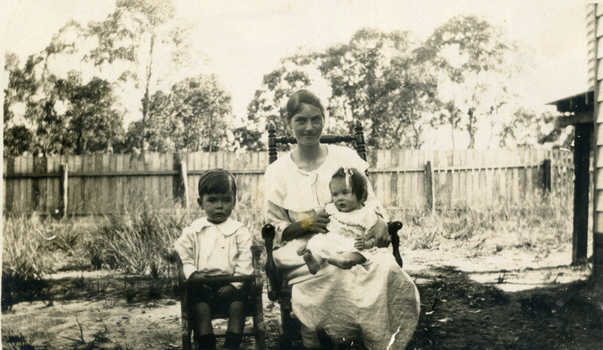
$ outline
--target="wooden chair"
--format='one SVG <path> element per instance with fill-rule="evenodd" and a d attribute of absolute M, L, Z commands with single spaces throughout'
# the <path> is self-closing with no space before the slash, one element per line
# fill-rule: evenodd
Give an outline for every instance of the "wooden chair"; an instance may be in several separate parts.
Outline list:
<path fill-rule="evenodd" d="M 242 336 L 255 336 L 256 348 L 260 350 L 266 350 L 265 331 L 263 319 L 263 309 L 262 294 L 263 280 L 260 269 L 260 257 L 262 248 L 258 246 L 252 246 L 252 263 L 254 271 L 252 275 L 236 276 L 221 276 L 209 277 L 202 279 L 196 279 L 193 283 L 240 282 L 247 282 L 247 285 L 250 289 L 250 297 L 247 303 L 246 317 L 253 317 L 253 327 L 246 327 Z M 193 305 L 189 302 L 188 287 L 191 282 L 186 280 L 183 269 L 182 262 L 178 254 L 175 250 L 171 256 L 173 262 L 176 266 L 178 284 L 181 304 L 182 334 L 182 338 L 183 350 L 192 350 L 192 338 L 195 322 L 193 309 Z M 212 314 L 212 319 L 221 319 L 228 318 L 227 312 Z M 224 332 L 216 332 L 216 337 L 225 337 Z"/>
<path fill-rule="evenodd" d="M 280 305 L 281 315 L 279 322 L 279 349 L 288 349 L 292 347 L 293 342 L 301 340 L 300 328 L 300 324 L 292 312 L 291 301 L 291 288 L 284 279 L 283 275 L 276 267 L 273 257 L 272 249 L 275 236 L 275 227 L 268 223 L 262 227 L 262 234 L 265 244 L 267 256 L 265 269 L 268 280 L 268 298 L 272 301 L 278 301 Z M 356 151 L 363 160 L 367 161 L 363 129 L 361 123 L 357 122 L 354 136 L 326 135 L 321 136 L 320 143 L 331 144 L 345 142 L 352 143 Z M 293 137 L 276 137 L 276 132 L 274 124 L 270 124 L 268 132 L 268 142 L 269 162 L 272 163 L 277 160 L 277 144 L 294 144 L 298 141 Z M 396 261 L 401 268 L 404 265 L 399 251 L 399 239 L 398 232 L 403 226 L 399 220 L 392 222 L 388 222 L 388 229 L 391 239 L 392 252 Z"/>

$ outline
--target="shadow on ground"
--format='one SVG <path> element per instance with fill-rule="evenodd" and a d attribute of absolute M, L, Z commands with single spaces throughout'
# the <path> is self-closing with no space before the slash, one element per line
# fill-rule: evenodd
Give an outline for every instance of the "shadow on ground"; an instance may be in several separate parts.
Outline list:
<path fill-rule="evenodd" d="M 452 267 L 441 267 L 428 269 L 411 277 L 423 282 L 417 284 L 421 295 L 421 313 L 418 327 L 407 349 L 601 349 L 603 343 L 602 306 L 601 292 L 595 292 L 584 280 L 565 284 L 552 283 L 544 287 L 512 292 L 505 292 L 496 285 L 476 282 L 466 273 Z M 504 276 L 505 271 L 499 271 L 500 275 Z M 500 279 L 499 284 L 506 283 Z"/>

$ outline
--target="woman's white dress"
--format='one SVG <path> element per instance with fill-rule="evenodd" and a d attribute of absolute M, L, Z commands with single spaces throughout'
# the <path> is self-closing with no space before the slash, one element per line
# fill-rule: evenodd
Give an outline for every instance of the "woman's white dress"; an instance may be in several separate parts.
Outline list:
<path fill-rule="evenodd" d="M 396 263 L 391 253 L 384 249 L 377 250 L 369 262 L 346 270 L 330 265 L 320 269 L 316 275 L 311 275 L 302 257 L 297 254 L 297 248 L 307 244 L 309 236 L 287 242 L 282 242 L 282 231 L 290 224 L 311 216 L 322 210 L 330 200 L 329 183 L 332 176 L 340 167 L 355 168 L 364 174 L 368 166 L 353 150 L 345 147 L 328 145 L 328 154 L 325 161 L 317 170 L 309 172 L 300 170 L 293 161 L 290 153 L 284 154 L 267 168 L 262 185 L 265 198 L 265 219 L 277 227 L 274 255 L 277 266 L 284 274 L 292 288 L 292 309 L 304 326 L 304 346 L 315 347 L 319 344 L 314 332 L 321 330 L 326 331 L 335 341 L 361 337 L 368 349 L 404 349 L 412 336 L 418 321 L 420 305 L 418 292 L 410 277 Z M 369 196 L 366 204 L 385 218 L 385 214 L 369 185 Z"/>

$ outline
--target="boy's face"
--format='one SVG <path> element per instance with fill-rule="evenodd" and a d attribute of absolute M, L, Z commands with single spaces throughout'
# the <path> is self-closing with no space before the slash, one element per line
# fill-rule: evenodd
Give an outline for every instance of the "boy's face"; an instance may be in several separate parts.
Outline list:
<path fill-rule="evenodd" d="M 334 204 L 338 211 L 343 212 L 349 212 L 357 208 L 360 204 L 356 196 L 352 193 L 351 189 L 346 186 L 345 179 L 339 178 L 333 178 L 330 183 L 330 188 L 332 200 Z"/>
<path fill-rule="evenodd" d="M 227 220 L 231 214 L 235 204 L 234 194 L 230 188 L 229 191 L 225 193 L 204 194 L 203 197 L 198 199 L 198 202 L 200 206 L 205 212 L 210 223 L 217 224 L 221 223 Z"/>

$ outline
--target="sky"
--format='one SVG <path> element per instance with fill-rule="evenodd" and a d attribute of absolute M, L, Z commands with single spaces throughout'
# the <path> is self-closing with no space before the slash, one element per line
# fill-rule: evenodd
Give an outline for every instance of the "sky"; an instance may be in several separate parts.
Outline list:
<path fill-rule="evenodd" d="M 368 27 L 389 31 L 397 30 L 413 32 L 418 40 L 424 40 L 439 26 L 455 15 L 477 15 L 507 32 L 510 38 L 522 44 L 533 55 L 517 86 L 533 109 L 537 109 L 552 101 L 586 91 L 587 87 L 586 26 L 586 2 L 571 0 L 516 0 L 482 1 L 390 0 L 372 1 L 350 0 L 311 0 L 301 1 L 279 0 L 229 0 L 219 1 L 177 0 L 177 16 L 195 24 L 193 41 L 196 48 L 208 60 L 206 70 L 218 75 L 224 89 L 232 95 L 233 114 L 239 118 L 245 116 L 247 106 L 252 99 L 255 91 L 261 87 L 262 77 L 277 67 L 281 59 L 301 49 L 320 51 L 335 44 L 347 42 L 358 29 Z M 1 47 L 19 55 L 23 63 L 29 54 L 40 52 L 64 24 L 72 18 L 81 23 L 103 20 L 114 8 L 114 0 L 2 0 L 2 23 Z M 138 117 L 135 113 L 128 117 L 130 121 Z"/>

